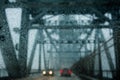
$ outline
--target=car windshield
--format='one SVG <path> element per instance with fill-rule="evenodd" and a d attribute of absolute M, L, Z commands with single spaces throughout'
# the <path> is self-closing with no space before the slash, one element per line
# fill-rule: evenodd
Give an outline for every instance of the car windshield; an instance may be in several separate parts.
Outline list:
<path fill-rule="evenodd" d="M 21 80 L 23 77 L 23 80 L 80 80 L 84 80 L 83 77 L 92 79 L 93 80 L 120 80 L 118 79 L 120 71 L 120 0 L 0 0 L 0 80 L 17 80 L 15 79 Z"/>

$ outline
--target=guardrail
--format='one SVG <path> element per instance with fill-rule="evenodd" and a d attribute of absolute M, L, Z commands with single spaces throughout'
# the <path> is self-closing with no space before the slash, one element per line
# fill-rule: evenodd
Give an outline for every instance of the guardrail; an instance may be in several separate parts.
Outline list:
<path fill-rule="evenodd" d="M 109 70 L 109 68 L 106 69 L 106 68 L 101 71 L 102 73 L 102 78 L 100 77 L 100 72 L 99 68 L 100 67 L 96 68 L 98 70 L 94 70 L 96 69 L 92 67 L 96 67 L 92 65 L 95 65 L 93 64 L 94 62 L 95 57 L 98 56 L 98 52 L 97 54 L 98 49 L 97 48 L 94 52 L 88 55 L 87 55 L 83 58 L 82 58 L 71 67 L 74 71 L 74 73 L 78 76 L 80 76 L 80 74 L 87 75 L 85 76 L 90 76 L 96 78 L 101 78 L 100 80 L 114 80 L 115 77 L 116 79 L 116 70 L 114 69 Z M 104 53 L 105 53 L 105 49 L 110 50 L 111 48 L 115 48 L 114 47 L 113 37 L 110 38 L 110 39 L 100 44 L 100 48 L 101 52 L 100 50 L 101 54 L 101 57 L 106 56 Z M 104 48 L 105 43 L 107 45 L 108 46 Z M 114 58 L 110 58 L 113 60 L 114 60 Z M 87 80 L 91 80 L 93 79 L 89 79 Z M 114 52 L 113 50 L 112 54 Z"/>

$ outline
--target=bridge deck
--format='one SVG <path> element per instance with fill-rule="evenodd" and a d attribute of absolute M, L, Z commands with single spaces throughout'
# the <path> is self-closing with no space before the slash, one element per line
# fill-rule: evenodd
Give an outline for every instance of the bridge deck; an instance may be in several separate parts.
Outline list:
<path fill-rule="evenodd" d="M 30 77 L 21 79 L 16 79 L 19 80 L 83 80 L 79 78 L 73 74 L 72 75 L 71 77 L 61 77 L 59 73 L 60 72 L 55 72 L 55 75 L 53 76 L 43 76 L 39 74 L 37 75 L 30 75 Z"/>

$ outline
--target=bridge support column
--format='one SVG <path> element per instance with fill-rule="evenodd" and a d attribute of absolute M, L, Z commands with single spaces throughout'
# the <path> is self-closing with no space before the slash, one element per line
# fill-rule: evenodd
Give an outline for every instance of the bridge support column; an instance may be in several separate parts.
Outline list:
<path fill-rule="evenodd" d="M 4 62 L 8 73 L 8 77 L 15 78 L 21 77 L 20 76 L 20 71 L 19 73 L 20 69 L 19 64 L 18 65 L 18 60 L 17 60 L 15 51 L 12 39 L 9 28 L 6 16 L 5 9 L 6 8 L 0 8 L 0 47 Z"/>
<path fill-rule="evenodd" d="M 118 79 L 120 72 L 120 29 L 118 27 L 117 29 L 113 29 L 113 33 L 114 41 L 115 55 L 116 61 L 116 79 L 114 80 L 119 80 L 119 77 Z"/>
<path fill-rule="evenodd" d="M 26 8 L 22 8 L 22 19 L 21 26 L 20 35 L 20 39 L 19 52 L 19 63 L 20 67 L 21 77 L 25 77 L 27 74 L 27 52 L 28 46 L 27 48 L 28 42 L 28 26 L 29 16 Z"/>
<path fill-rule="evenodd" d="M 115 74 L 116 75 L 114 79 L 117 80 L 119 80 L 120 68 L 120 27 L 118 28 L 113 28 L 113 35 L 114 41 L 115 55 L 116 67 L 115 71 L 116 69 Z M 113 8 L 112 15 L 113 21 L 120 21 L 120 17 L 119 8 L 118 7 L 114 9 Z M 119 25 L 118 23 L 117 25 Z"/>

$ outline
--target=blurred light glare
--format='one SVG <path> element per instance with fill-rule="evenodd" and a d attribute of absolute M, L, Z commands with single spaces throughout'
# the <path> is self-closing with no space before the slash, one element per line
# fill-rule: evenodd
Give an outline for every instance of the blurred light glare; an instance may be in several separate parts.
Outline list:
<path fill-rule="evenodd" d="M 43 71 L 43 74 L 46 74 L 46 71 Z"/>
<path fill-rule="evenodd" d="M 53 74 L 53 72 L 51 71 L 49 71 L 49 74 Z"/>

